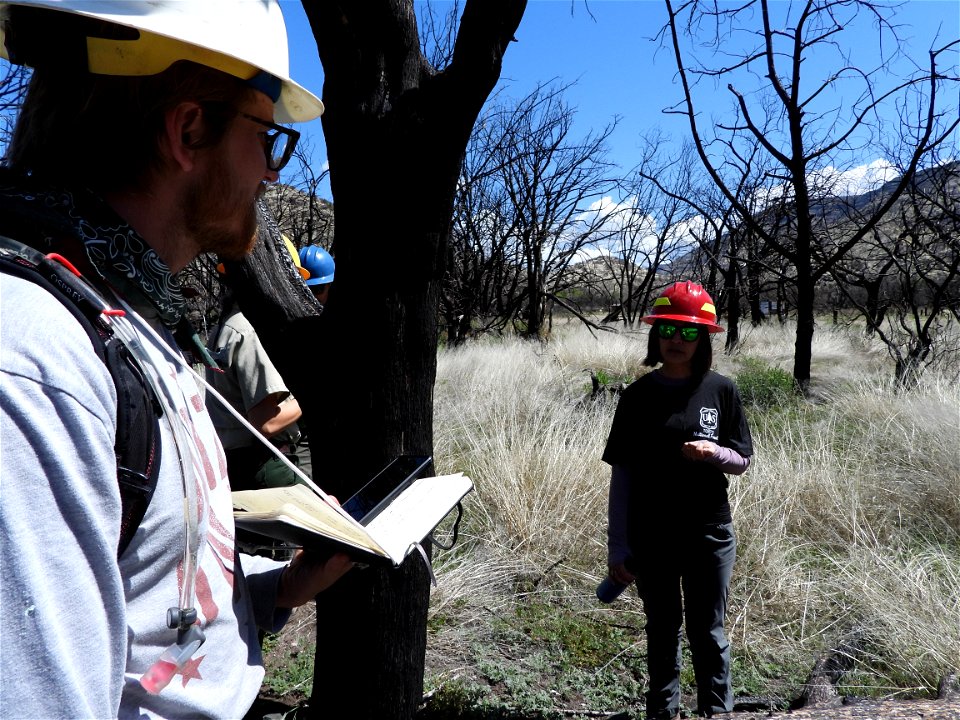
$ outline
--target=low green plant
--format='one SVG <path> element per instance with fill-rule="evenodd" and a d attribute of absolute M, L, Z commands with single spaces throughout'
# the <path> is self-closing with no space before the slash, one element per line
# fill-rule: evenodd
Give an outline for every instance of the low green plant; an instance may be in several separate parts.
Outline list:
<path fill-rule="evenodd" d="M 311 643 L 300 650 L 285 654 L 278 646 L 278 636 L 268 636 L 264 639 L 263 652 L 265 657 L 269 657 L 274 661 L 269 663 L 269 672 L 266 673 L 263 684 L 264 689 L 277 697 L 283 698 L 293 696 L 297 699 L 309 697 L 312 691 L 315 643 Z"/>
<path fill-rule="evenodd" d="M 427 628 L 429 633 L 439 632 L 444 628 L 455 624 L 455 616 L 457 611 L 463 608 L 467 604 L 464 598 L 455 598 L 450 604 L 449 610 L 445 612 L 441 611 L 435 612 L 428 617 Z"/>
<path fill-rule="evenodd" d="M 618 373 L 603 369 L 589 370 L 591 374 L 591 382 L 583 386 L 586 393 L 594 393 L 598 391 L 605 391 L 617 394 L 631 384 L 637 378 L 629 373 Z M 594 387 L 594 379 L 598 383 L 598 387 Z"/>
<path fill-rule="evenodd" d="M 486 693 L 483 687 L 476 683 L 457 678 L 439 687 L 430 695 L 429 699 L 417 714 L 418 720 L 488 720 L 491 716 L 483 705 L 483 699 Z"/>
<path fill-rule="evenodd" d="M 598 369 L 593 373 L 602 386 L 608 386 L 620 383 L 627 385 L 633 382 L 634 378 L 630 376 L 618 374 L 602 369 Z"/>
<path fill-rule="evenodd" d="M 563 664 L 583 668 L 594 668 L 606 662 L 624 647 L 629 646 L 633 641 L 624 629 L 593 620 L 568 608 L 545 603 L 534 602 L 517 606 L 516 617 L 525 634 L 533 640 L 548 644 L 560 651 Z"/>
<path fill-rule="evenodd" d="M 734 647 L 734 655 L 731 675 L 732 689 L 735 698 L 752 697 L 762 697 L 779 707 L 787 704 L 786 698 L 796 697 L 800 692 L 810 669 L 809 665 L 791 664 L 787 659 L 774 657 L 752 652 L 749 648 Z"/>
<path fill-rule="evenodd" d="M 743 362 L 741 368 L 734 378 L 745 406 L 761 410 L 771 409 L 786 405 L 793 405 L 801 396 L 800 390 L 793 376 L 780 368 L 767 365 L 759 359 L 748 357 Z"/>
<path fill-rule="evenodd" d="M 600 707 L 611 712 L 638 709 L 643 697 L 644 664 L 642 655 L 637 648 L 638 628 L 613 622 L 609 612 L 578 603 L 556 602 L 542 596 L 518 600 L 509 611 L 499 613 L 491 622 L 492 635 L 484 642 L 471 644 L 469 665 L 473 670 L 471 693 L 451 692 L 443 700 L 444 705 L 453 702 L 457 695 L 475 709 L 511 709 L 504 717 L 546 720 L 556 717 L 577 718 L 577 710 L 582 708 L 585 714 Z M 451 718 L 502 717 L 498 715 L 449 714 Z M 427 717 L 448 717 L 436 713 Z M 467 707 L 458 711 L 467 714 Z"/>

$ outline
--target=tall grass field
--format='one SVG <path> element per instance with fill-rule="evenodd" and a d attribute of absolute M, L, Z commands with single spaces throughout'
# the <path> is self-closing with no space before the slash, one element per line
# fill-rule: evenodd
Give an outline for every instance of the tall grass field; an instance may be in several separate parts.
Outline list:
<path fill-rule="evenodd" d="M 715 337 L 715 369 L 736 380 L 746 404 L 756 451 L 747 473 L 731 479 L 730 492 L 738 543 L 727 625 L 733 652 L 734 693 L 740 698 L 764 698 L 780 708 L 799 695 L 815 661 L 831 653 L 843 655 L 847 667 L 837 690 L 846 695 L 918 697 L 933 695 L 941 678 L 960 667 L 960 393 L 957 367 L 948 363 L 923 375 L 917 388 L 898 390 L 886 352 L 855 330 L 823 325 L 815 333 L 812 391 L 806 399 L 795 394 L 791 379 L 794 327 L 775 324 L 745 331 L 739 350 L 724 355 L 721 336 Z M 616 393 L 601 392 L 591 399 L 591 373 L 610 388 L 645 373 L 646 330 L 595 334 L 573 324 L 542 344 L 510 339 L 484 340 L 440 351 L 435 406 L 437 472 L 463 471 L 473 479 L 476 491 L 467 497 L 456 547 L 433 553 L 438 585 L 433 591 L 429 618 L 425 718 L 558 718 L 607 716 L 603 713 L 642 718 L 646 668 L 643 608 L 632 587 L 610 606 L 599 604 L 593 592 L 606 573 L 605 531 L 609 468 L 600 459 L 616 405 Z M 686 648 L 682 681 L 686 710 L 695 708 L 693 677 Z M 450 520 L 437 531 L 438 540 L 450 539 Z"/>

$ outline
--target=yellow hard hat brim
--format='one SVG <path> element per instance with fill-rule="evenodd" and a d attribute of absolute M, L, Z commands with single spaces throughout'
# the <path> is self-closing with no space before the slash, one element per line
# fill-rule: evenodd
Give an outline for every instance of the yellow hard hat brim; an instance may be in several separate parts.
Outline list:
<path fill-rule="evenodd" d="M 179 60 L 186 60 L 219 70 L 245 81 L 251 79 L 262 71 L 276 77 L 280 84 L 280 96 L 274 100 L 275 121 L 282 123 L 305 122 L 320 117 L 324 108 L 322 101 L 309 90 L 265 64 L 247 62 L 220 48 L 204 46 L 202 39 L 195 42 L 139 27 L 135 16 L 131 14 L 130 23 L 120 16 L 110 17 L 109 21 L 135 29 L 141 36 L 133 41 L 96 37 L 87 37 L 88 71 L 94 74 L 121 76 L 147 76 L 162 72 Z M 28 3 L 54 11 L 65 11 L 96 18 L 100 16 L 92 5 L 90 10 L 61 6 L 47 0 Z M 9 59 L 5 44 L 5 34 L 0 26 L 0 57 Z"/>

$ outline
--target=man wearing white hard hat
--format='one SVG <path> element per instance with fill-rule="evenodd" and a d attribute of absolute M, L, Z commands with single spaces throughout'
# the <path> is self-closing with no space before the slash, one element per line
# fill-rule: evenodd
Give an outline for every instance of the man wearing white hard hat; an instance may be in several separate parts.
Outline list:
<path fill-rule="evenodd" d="M 313 598 L 352 567 L 344 554 L 323 561 L 301 554 L 288 565 L 237 554 L 225 460 L 198 386 L 176 347 L 192 335 L 183 318 L 184 302 L 175 274 L 201 251 L 237 259 L 252 246 L 256 222 L 254 202 L 288 160 L 299 135 L 275 123 L 310 120 L 323 112 L 320 100 L 289 79 L 286 33 L 277 0 L 0 0 L 2 53 L 34 70 L 0 180 L 0 391 L 0 535 L 3 539 L 2 572 L 3 647 L 0 656 L 0 718 L 242 718 L 258 693 L 263 674 L 257 628 L 278 629 L 291 609 Z M 74 278 L 74 268 L 91 282 L 92 289 Z M 140 493 L 132 504 L 130 485 Z"/>

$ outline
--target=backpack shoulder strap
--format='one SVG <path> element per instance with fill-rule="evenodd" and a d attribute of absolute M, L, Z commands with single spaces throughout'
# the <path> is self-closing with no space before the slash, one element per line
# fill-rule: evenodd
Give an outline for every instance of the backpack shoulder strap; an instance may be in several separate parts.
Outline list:
<path fill-rule="evenodd" d="M 103 319 L 103 313 L 110 306 L 99 293 L 79 276 L 48 256 L 34 262 L 21 254 L 0 252 L 0 272 L 32 282 L 49 292 L 68 310 L 86 332 L 97 355 L 105 365 L 115 385 L 117 397 L 117 420 L 114 446 L 122 508 L 120 535 L 117 558 L 123 554 L 143 519 L 157 483 L 161 458 L 159 420 L 163 412 L 160 404 L 137 362 L 124 344 Z M 27 246 L 5 239 L 6 246 Z"/>

